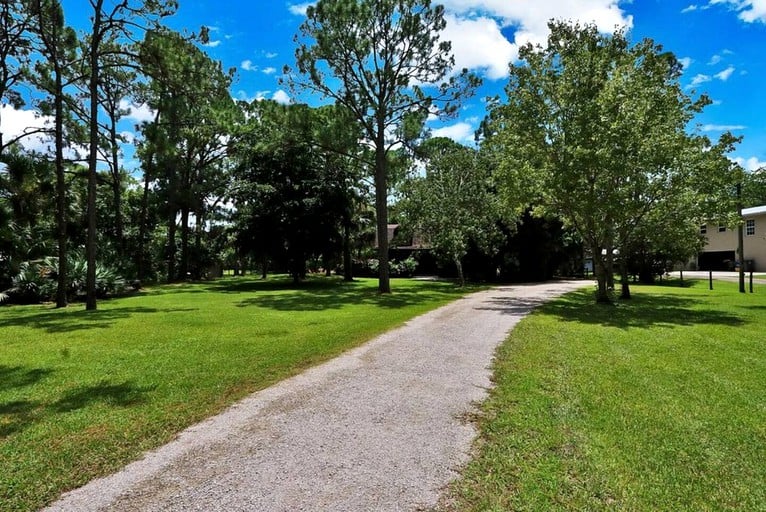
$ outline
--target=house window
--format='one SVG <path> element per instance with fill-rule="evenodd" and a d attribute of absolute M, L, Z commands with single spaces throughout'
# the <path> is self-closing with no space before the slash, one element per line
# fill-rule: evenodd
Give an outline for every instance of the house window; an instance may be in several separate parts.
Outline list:
<path fill-rule="evenodd" d="M 724 232 L 726 232 L 726 226 L 724 225 L 719 225 L 718 227 L 718 231 L 719 233 Z"/>
<path fill-rule="evenodd" d="M 700 227 L 700 234 L 704 234 L 703 235 L 707 233 L 707 225 L 705 224 L 701 224 Z"/>
<path fill-rule="evenodd" d="M 756 220 L 752 219 L 750 220 L 746 220 L 746 228 L 745 233 L 747 236 L 751 236 L 755 235 L 755 221 Z"/>

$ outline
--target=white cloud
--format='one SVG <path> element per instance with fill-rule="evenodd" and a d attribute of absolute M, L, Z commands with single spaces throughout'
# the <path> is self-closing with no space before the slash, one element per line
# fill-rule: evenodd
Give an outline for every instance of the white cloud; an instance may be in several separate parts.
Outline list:
<path fill-rule="evenodd" d="M 726 5 L 732 10 L 738 12 L 738 17 L 742 20 L 749 23 L 756 22 L 766 23 L 766 0 L 710 0 L 709 6 L 719 4 Z"/>
<path fill-rule="evenodd" d="M 748 171 L 755 171 L 761 169 L 766 169 L 766 162 L 762 161 L 755 157 L 751 157 L 746 159 L 741 157 L 737 157 L 732 159 L 741 166 Z"/>
<path fill-rule="evenodd" d="M 508 76 L 508 64 L 516 59 L 518 48 L 507 40 L 501 32 L 501 28 L 494 19 L 483 17 L 472 19 L 461 19 L 451 15 L 445 15 L 447 24 L 441 38 L 452 42 L 452 51 L 455 58 L 455 69 L 460 70 L 464 68 L 475 70 L 484 70 L 490 79 L 499 79 Z"/>
<path fill-rule="evenodd" d="M 703 83 L 709 82 L 713 79 L 708 75 L 702 74 L 697 74 L 692 80 L 690 84 L 691 88 L 692 87 L 699 85 Z"/>
<path fill-rule="evenodd" d="M 278 53 L 272 52 L 268 52 L 264 54 L 267 59 L 272 59 L 277 57 L 278 55 Z"/>
<path fill-rule="evenodd" d="M 29 110 L 17 110 L 9 105 L 3 105 L 0 108 L 0 131 L 3 135 L 3 139 L 5 143 L 28 132 L 41 129 L 52 129 L 53 125 L 53 117 L 49 116 L 39 116 L 35 111 Z M 44 153 L 52 152 L 52 141 L 49 135 L 42 134 L 36 134 L 21 138 L 19 142 L 24 149 L 37 152 Z"/>
<path fill-rule="evenodd" d="M 17 110 L 9 105 L 1 105 L 0 110 L 0 130 L 3 134 L 3 138 L 6 143 L 29 132 L 42 129 L 49 130 L 53 129 L 54 120 L 52 116 L 41 116 L 31 110 Z M 51 133 L 37 133 L 19 138 L 19 143 L 25 150 L 48 155 L 53 155 L 55 150 L 53 138 Z M 75 160 L 88 153 L 88 146 L 72 145 L 64 150 L 64 158 Z"/>
<path fill-rule="evenodd" d="M 720 55 L 716 54 L 717 55 L 713 55 L 708 63 L 708 65 L 712 66 L 717 64 L 721 62 L 722 58 Z"/>
<path fill-rule="evenodd" d="M 619 0 L 579 0 L 575 2 L 569 0 L 444 0 L 442 2 L 449 11 L 468 17 L 488 16 L 502 20 L 504 27 L 513 26 L 516 30 L 514 43 L 519 46 L 527 42 L 544 43 L 548 34 L 548 22 L 552 19 L 570 20 L 582 23 L 595 23 L 601 31 L 610 32 L 617 26 L 632 26 L 632 17 L 626 15 L 619 7 Z"/>
<path fill-rule="evenodd" d="M 692 4 L 686 7 L 687 8 L 682 9 L 681 13 L 686 13 L 698 10 L 698 5 L 694 4 Z"/>
<path fill-rule="evenodd" d="M 267 67 L 262 70 L 262 73 L 269 75 L 273 74 L 277 71 L 276 68 L 272 67 Z"/>
<path fill-rule="evenodd" d="M 272 99 L 277 102 L 281 104 L 290 104 L 292 101 L 288 94 L 284 91 L 280 89 L 273 94 Z"/>
<path fill-rule="evenodd" d="M 689 57 L 686 57 L 678 59 L 680 64 L 682 65 L 684 70 L 688 69 L 694 61 L 690 58 Z"/>
<path fill-rule="evenodd" d="M 221 43 L 223 41 L 219 40 L 212 40 L 214 41 L 210 41 L 207 43 L 206 43 L 202 45 L 206 47 L 213 48 L 218 47 Z"/>
<path fill-rule="evenodd" d="M 257 71 L 258 67 L 254 65 L 251 60 L 243 60 L 240 66 L 242 70 L 249 71 Z"/>
<path fill-rule="evenodd" d="M 271 91 L 267 90 L 260 91 L 256 91 L 254 95 L 250 95 L 243 90 L 239 90 L 237 93 L 236 99 L 245 101 L 249 103 L 253 101 L 261 101 L 267 98 Z"/>
<path fill-rule="evenodd" d="M 728 68 L 716 74 L 715 77 L 716 78 L 723 81 L 727 81 L 730 76 L 732 75 L 735 70 L 734 66 L 729 66 Z"/>
<path fill-rule="evenodd" d="M 460 122 L 453 125 L 447 126 L 441 128 L 435 129 L 431 132 L 432 137 L 446 137 L 458 142 L 468 142 L 473 140 L 475 131 L 472 125 L 466 122 Z"/>
<path fill-rule="evenodd" d="M 145 122 L 153 122 L 157 113 L 146 104 L 136 105 L 126 99 L 120 100 L 119 108 L 122 110 L 126 110 L 129 112 L 125 117 L 125 119 L 133 121 L 138 124 Z"/>
<path fill-rule="evenodd" d="M 305 16 L 307 11 L 308 7 L 316 4 L 316 2 L 305 2 L 298 4 L 292 4 L 288 6 L 289 11 L 294 15 L 299 16 Z"/>
<path fill-rule="evenodd" d="M 603 32 L 612 32 L 617 26 L 632 27 L 632 17 L 625 14 L 619 7 L 619 0 L 579 0 L 575 2 L 568 0 L 441 0 L 447 11 L 447 25 L 442 39 L 453 41 L 452 49 L 456 60 L 456 69 L 468 68 L 485 72 L 489 79 L 498 79 L 507 76 L 509 62 L 517 58 L 519 47 L 526 43 L 545 44 L 549 33 L 548 22 L 552 19 L 561 19 L 584 23 L 594 23 Z M 503 28 L 511 28 L 514 35 L 511 41 L 501 32 Z"/>
<path fill-rule="evenodd" d="M 701 126 L 701 130 L 705 132 L 715 132 L 734 131 L 738 131 L 745 130 L 747 127 L 743 125 L 725 125 L 709 124 Z"/>

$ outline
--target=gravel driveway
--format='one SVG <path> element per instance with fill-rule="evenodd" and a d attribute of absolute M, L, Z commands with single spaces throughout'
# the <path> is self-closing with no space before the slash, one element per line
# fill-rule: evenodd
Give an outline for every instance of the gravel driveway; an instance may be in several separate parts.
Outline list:
<path fill-rule="evenodd" d="M 491 375 L 489 369 L 495 348 L 524 314 L 548 299 L 590 283 L 581 281 L 502 287 L 476 293 L 424 315 L 333 360 L 248 397 L 222 413 L 182 432 L 178 438 L 115 474 L 68 493 L 46 510 L 67 511 L 411 511 L 434 506 L 445 486 L 467 460 L 475 429 L 464 419 L 486 395 Z"/>

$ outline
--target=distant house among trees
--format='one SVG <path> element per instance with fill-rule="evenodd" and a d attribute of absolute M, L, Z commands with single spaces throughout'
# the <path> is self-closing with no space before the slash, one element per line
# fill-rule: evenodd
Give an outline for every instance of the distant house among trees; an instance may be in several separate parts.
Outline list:
<path fill-rule="evenodd" d="M 708 222 L 700 226 L 700 234 L 706 236 L 706 244 L 702 251 L 698 254 L 697 263 L 699 270 L 734 270 L 737 260 L 736 252 L 738 243 L 737 229 L 715 222 Z M 745 271 L 766 269 L 766 205 L 742 209 L 742 216 L 744 223 L 744 240 L 743 249 L 745 264 Z"/>

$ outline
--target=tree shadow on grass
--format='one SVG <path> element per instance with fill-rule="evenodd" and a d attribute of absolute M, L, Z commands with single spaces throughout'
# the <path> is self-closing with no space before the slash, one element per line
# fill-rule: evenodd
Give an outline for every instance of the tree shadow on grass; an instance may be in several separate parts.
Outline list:
<path fill-rule="evenodd" d="M 582 290 L 567 295 L 541 307 L 544 313 L 555 316 L 562 321 L 590 324 L 621 328 L 646 328 L 654 326 L 668 326 L 716 325 L 735 326 L 743 325 L 745 321 L 738 316 L 714 309 L 696 309 L 700 302 L 692 298 L 658 294 L 641 294 L 628 301 L 619 301 L 614 305 L 596 304 L 592 292 Z M 513 300 L 509 298 L 509 307 L 512 307 Z"/>
<path fill-rule="evenodd" d="M 67 412 L 84 408 L 95 403 L 101 403 L 115 407 L 127 407 L 142 404 L 145 400 L 144 394 L 154 390 L 157 386 L 138 387 L 129 381 L 119 384 L 112 384 L 106 381 L 102 381 L 95 385 L 79 387 L 71 390 L 50 406 L 51 410 L 57 412 Z"/>
<path fill-rule="evenodd" d="M 335 281 L 317 281 L 315 285 L 311 282 L 305 283 L 299 288 L 285 286 L 284 282 L 275 284 L 271 291 L 292 290 L 292 293 L 265 293 L 243 300 L 236 305 L 240 307 L 259 307 L 283 311 L 319 311 L 340 309 L 346 306 L 357 304 L 372 305 L 388 309 L 395 309 L 442 299 L 451 295 L 454 290 L 441 283 L 424 283 L 416 289 L 397 290 L 394 283 L 392 294 L 380 294 L 374 289 L 355 283 L 346 283 Z M 266 290 L 261 287 L 249 291 Z"/>
<path fill-rule="evenodd" d="M 63 414 L 92 406 L 99 403 L 115 408 L 139 405 L 145 402 L 147 393 L 154 390 L 156 386 L 139 387 L 130 382 L 125 382 L 118 385 L 103 381 L 94 385 L 78 387 L 70 390 L 54 402 L 47 405 L 38 401 L 22 400 L 0 403 L 0 438 L 19 432 L 31 426 L 35 423 L 59 414 Z"/>
<path fill-rule="evenodd" d="M 136 315 L 149 314 L 159 314 L 197 311 L 197 308 L 159 308 L 137 307 L 120 307 L 93 311 L 80 310 L 76 311 L 41 309 L 30 314 L 0 318 L 0 328 L 24 326 L 44 330 L 50 333 L 64 333 L 94 329 L 106 329 L 111 327 L 115 321 Z"/>
<path fill-rule="evenodd" d="M 26 368 L 22 366 L 13 366 L 0 365 L 0 392 L 18 388 L 26 387 L 35 384 L 49 375 L 54 371 L 49 368 Z"/>

